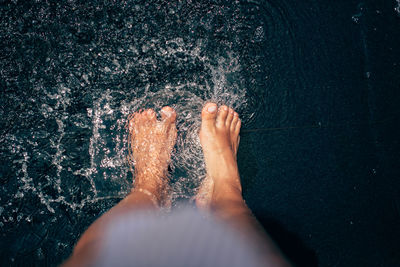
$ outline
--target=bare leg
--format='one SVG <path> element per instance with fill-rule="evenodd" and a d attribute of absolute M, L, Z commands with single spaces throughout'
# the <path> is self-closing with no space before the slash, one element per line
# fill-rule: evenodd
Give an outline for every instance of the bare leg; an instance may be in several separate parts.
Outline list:
<path fill-rule="evenodd" d="M 155 112 L 150 109 L 140 113 L 135 113 L 133 117 L 129 122 L 131 153 L 134 160 L 135 170 L 135 185 L 130 194 L 113 208 L 98 219 L 86 230 L 78 242 L 71 257 L 65 262 L 64 266 L 80 266 L 89 264 L 91 260 L 95 257 L 101 243 L 102 234 L 105 226 L 116 216 L 137 210 L 157 211 L 164 202 L 167 194 L 167 174 L 172 150 L 175 144 L 177 133 L 175 124 L 176 114 L 172 108 L 168 107 L 164 107 L 161 112 L 162 120 L 158 122 Z"/>
<path fill-rule="evenodd" d="M 245 203 L 242 194 L 242 190 L 237 163 L 236 156 L 239 143 L 239 135 L 241 124 L 238 114 L 226 106 L 221 106 L 217 111 L 217 105 L 213 103 L 207 103 L 202 110 L 202 123 L 200 133 L 200 139 L 203 150 L 207 172 L 207 177 L 199 191 L 199 196 L 196 200 L 197 205 L 203 209 L 209 208 L 215 216 L 233 227 L 237 228 L 248 240 L 254 244 L 266 258 L 266 263 L 276 266 L 286 266 L 286 262 L 273 242 L 252 214 L 250 210 Z"/>

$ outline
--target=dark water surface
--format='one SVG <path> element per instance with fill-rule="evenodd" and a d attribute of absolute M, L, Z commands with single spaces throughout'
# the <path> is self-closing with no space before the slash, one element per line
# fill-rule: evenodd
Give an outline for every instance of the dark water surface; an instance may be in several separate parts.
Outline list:
<path fill-rule="evenodd" d="M 170 105 L 177 109 L 179 137 L 172 167 L 173 204 L 191 199 L 204 176 L 204 165 L 197 136 L 200 109 L 207 100 L 228 104 L 238 110 L 244 122 L 238 158 L 246 202 L 292 261 L 302 266 L 393 266 L 400 263 L 398 244 L 400 237 L 399 139 L 400 89 L 400 1 L 390 1 L 247 1 L 0 1 L 0 124 L 0 182 L 0 265 L 57 265 L 71 253 L 74 244 L 86 227 L 125 196 L 130 189 L 132 178 L 127 162 L 126 122 L 128 114 L 142 108 Z"/>

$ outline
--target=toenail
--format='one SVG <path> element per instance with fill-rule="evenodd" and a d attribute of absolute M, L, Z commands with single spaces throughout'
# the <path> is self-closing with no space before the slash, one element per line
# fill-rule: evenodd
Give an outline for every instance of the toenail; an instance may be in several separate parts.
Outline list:
<path fill-rule="evenodd" d="M 224 111 L 228 110 L 228 107 L 227 106 L 222 106 L 221 109 L 226 110 Z"/>
<path fill-rule="evenodd" d="M 229 111 L 230 114 L 233 114 L 234 112 L 231 108 Z"/>
<path fill-rule="evenodd" d="M 207 109 L 208 112 L 213 113 L 217 110 L 217 107 L 214 105 L 210 105 Z"/>

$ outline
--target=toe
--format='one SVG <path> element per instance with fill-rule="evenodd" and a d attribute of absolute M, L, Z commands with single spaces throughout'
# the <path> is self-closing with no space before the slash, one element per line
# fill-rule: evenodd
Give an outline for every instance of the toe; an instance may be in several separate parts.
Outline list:
<path fill-rule="evenodd" d="M 231 125 L 234 115 L 234 110 L 231 108 L 229 108 L 228 113 L 226 120 L 226 122 L 225 122 L 227 127 L 228 127 L 229 130 L 231 126 Z"/>
<path fill-rule="evenodd" d="M 176 118 L 176 114 L 175 110 L 171 107 L 167 106 L 164 106 L 161 110 L 161 116 L 162 120 L 170 122 L 175 122 Z"/>
<path fill-rule="evenodd" d="M 202 112 L 202 125 L 204 125 L 209 126 L 214 125 L 217 113 L 217 105 L 214 103 L 208 103 L 203 107 Z"/>
<path fill-rule="evenodd" d="M 154 110 L 152 109 L 148 109 L 146 110 L 141 114 L 149 120 L 152 121 L 156 121 L 156 114 Z"/>
<path fill-rule="evenodd" d="M 231 132 L 235 132 L 235 130 L 238 120 L 239 122 L 239 117 L 237 112 L 234 112 L 233 118 L 231 123 L 230 130 Z"/>
<path fill-rule="evenodd" d="M 235 135 L 239 135 L 241 126 L 241 120 L 239 119 L 236 125 L 235 130 Z"/>
<path fill-rule="evenodd" d="M 227 106 L 224 105 L 219 108 L 216 120 L 216 124 L 218 127 L 222 127 L 226 125 L 225 124 L 229 109 Z"/>

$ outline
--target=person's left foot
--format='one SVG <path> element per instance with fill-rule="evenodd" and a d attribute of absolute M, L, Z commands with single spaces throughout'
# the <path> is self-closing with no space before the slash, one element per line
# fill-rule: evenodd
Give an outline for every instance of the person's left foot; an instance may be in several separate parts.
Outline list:
<path fill-rule="evenodd" d="M 200 133 L 200 137 L 205 158 L 206 166 L 208 165 L 207 174 L 201 185 L 195 198 L 196 202 L 196 205 L 199 209 L 209 211 L 214 192 L 214 184 L 216 179 L 220 178 L 218 174 L 219 170 L 226 170 L 233 167 L 233 169 L 237 168 L 236 157 L 240 140 L 239 131 L 240 133 L 241 122 L 237 113 L 233 109 L 226 106 L 222 106 L 217 110 L 217 105 L 214 103 L 208 103 L 203 107 L 202 114 L 202 125 Z M 233 182 L 240 185 L 239 177 L 236 177 L 235 172 L 230 174 L 238 180 Z M 229 161 L 229 164 L 223 164 Z"/>
<path fill-rule="evenodd" d="M 155 111 L 151 109 L 140 112 L 134 113 L 129 121 L 130 143 L 130 151 L 133 161 L 135 172 L 135 183 L 134 188 L 144 190 L 154 195 L 157 199 L 159 203 L 162 203 L 165 197 L 165 191 L 168 181 L 167 177 L 171 154 L 177 138 L 177 132 L 175 123 L 176 117 L 176 112 L 170 107 L 166 106 L 161 109 L 161 121 L 157 120 Z"/>

